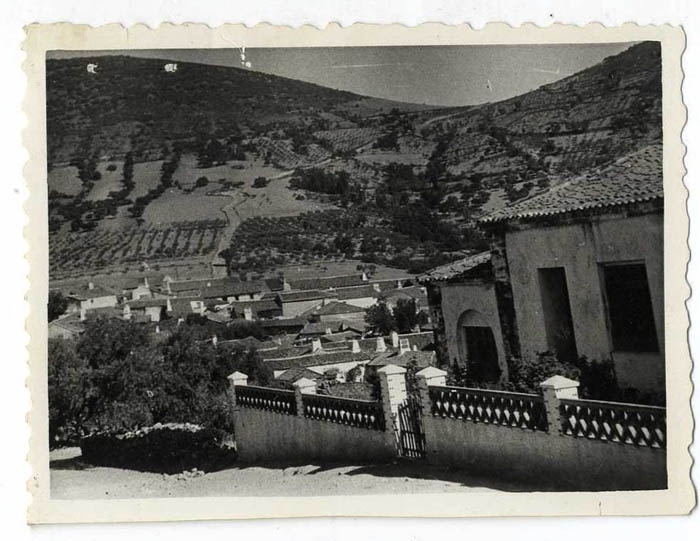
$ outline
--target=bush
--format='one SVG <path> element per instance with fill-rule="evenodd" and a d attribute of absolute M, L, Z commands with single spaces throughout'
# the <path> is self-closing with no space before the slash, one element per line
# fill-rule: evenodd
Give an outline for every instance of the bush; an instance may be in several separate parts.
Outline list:
<path fill-rule="evenodd" d="M 269 180 L 262 176 L 260 177 L 255 178 L 252 187 L 255 188 L 262 188 L 266 186 L 269 182 Z"/>
<path fill-rule="evenodd" d="M 226 443 L 231 440 L 224 431 L 188 424 L 157 424 L 153 426 L 121 434 L 102 433 L 92 435 L 81 440 L 80 444 L 83 460 L 95 466 L 126 468 L 144 471 L 172 474 L 194 469 L 205 471 L 215 471 L 229 467 L 235 462 L 236 452 Z"/>
<path fill-rule="evenodd" d="M 195 183 L 196 187 L 204 187 L 208 185 L 209 181 L 207 177 L 206 176 L 202 176 L 197 179 Z"/>

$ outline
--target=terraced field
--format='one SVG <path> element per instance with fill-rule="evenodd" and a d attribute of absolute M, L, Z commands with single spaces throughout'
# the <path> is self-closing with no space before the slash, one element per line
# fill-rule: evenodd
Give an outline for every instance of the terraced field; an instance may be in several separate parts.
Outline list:
<path fill-rule="evenodd" d="M 76 270 L 88 272 L 105 267 L 131 263 L 148 263 L 201 256 L 212 253 L 217 247 L 226 222 L 221 219 L 169 223 L 167 226 L 157 227 L 152 225 L 112 231 L 104 230 L 81 233 L 69 233 L 57 236 L 52 240 L 49 250 L 49 269 L 51 277 L 59 277 L 63 274 Z"/>

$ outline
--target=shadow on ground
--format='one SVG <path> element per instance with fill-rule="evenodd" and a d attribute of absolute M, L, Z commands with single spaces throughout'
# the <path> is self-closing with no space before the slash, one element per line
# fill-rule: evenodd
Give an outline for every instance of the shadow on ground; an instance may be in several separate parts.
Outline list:
<path fill-rule="evenodd" d="M 301 475 L 312 476 L 317 474 L 339 470 L 338 474 L 348 476 L 368 475 L 374 477 L 399 479 L 404 478 L 407 483 L 413 480 L 426 480 L 457 484 L 465 487 L 478 488 L 510 492 L 529 492 L 560 491 L 571 490 L 571 487 L 563 487 L 543 482 L 539 483 L 527 482 L 511 479 L 481 475 L 476 472 L 457 469 L 443 466 L 431 465 L 421 461 L 405 460 L 399 460 L 393 463 L 377 464 L 363 464 L 333 463 L 318 465 L 300 463 L 296 464 L 284 463 L 254 463 L 246 464 L 238 463 L 231 469 L 261 468 L 275 470 L 282 469 L 289 470 L 291 475 Z"/>
<path fill-rule="evenodd" d="M 83 460 L 81 456 L 66 458 L 50 460 L 49 464 L 49 468 L 53 470 L 57 470 L 80 471 L 94 468 L 94 466 L 87 463 Z"/>

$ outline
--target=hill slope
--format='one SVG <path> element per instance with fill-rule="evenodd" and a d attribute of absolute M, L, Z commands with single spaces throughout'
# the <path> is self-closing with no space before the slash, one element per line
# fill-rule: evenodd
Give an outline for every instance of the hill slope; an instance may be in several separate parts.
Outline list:
<path fill-rule="evenodd" d="M 225 137 L 242 132 L 265 133 L 264 126 L 275 122 L 305 124 L 316 124 L 316 129 L 326 129 L 341 124 L 345 127 L 354 127 L 349 118 L 373 114 L 382 109 L 401 105 L 394 102 L 360 96 L 300 81 L 237 68 L 180 62 L 175 73 L 165 72 L 163 66 L 169 60 L 136 58 L 125 56 L 102 56 L 96 59 L 80 58 L 47 60 L 47 120 L 49 163 L 64 163 L 75 158 L 77 148 L 102 157 L 120 157 L 128 151 L 134 152 L 136 162 L 158 156 L 164 144 L 176 141 L 188 141 L 199 135 L 207 137 Z M 99 64 L 97 74 L 87 75 L 86 64 L 93 61 Z M 406 104 L 412 109 L 425 107 Z"/>

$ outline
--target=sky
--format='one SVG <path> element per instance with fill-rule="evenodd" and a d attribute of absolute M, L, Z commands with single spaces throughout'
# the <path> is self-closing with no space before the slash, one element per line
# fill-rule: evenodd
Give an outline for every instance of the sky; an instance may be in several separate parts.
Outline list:
<path fill-rule="evenodd" d="M 91 57 L 106 54 L 121 54 L 149 58 L 157 58 L 237 67 L 301 80 L 363 95 L 405 102 L 450 106 L 472 105 L 503 100 L 529 91 L 567 76 L 598 63 L 606 57 L 617 54 L 630 47 L 633 43 L 591 44 L 451 46 L 393 46 L 296 48 L 254 48 L 246 50 L 243 64 L 240 49 L 188 49 L 109 51 L 54 51 L 47 53 L 48 58 Z"/>

